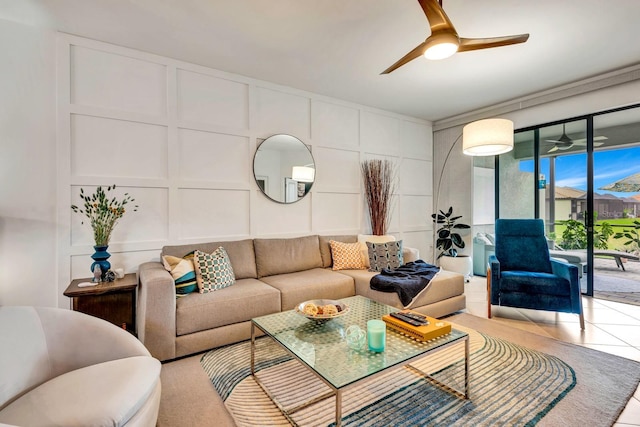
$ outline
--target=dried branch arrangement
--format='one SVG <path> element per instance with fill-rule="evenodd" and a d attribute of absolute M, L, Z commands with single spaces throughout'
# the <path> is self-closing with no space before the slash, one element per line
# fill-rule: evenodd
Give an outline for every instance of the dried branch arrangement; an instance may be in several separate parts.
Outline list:
<path fill-rule="evenodd" d="M 70 206 L 73 212 L 85 215 L 89 220 L 94 233 L 95 246 L 104 246 L 108 245 L 112 232 L 119 220 L 126 212 L 125 208 L 128 203 L 136 201 L 128 193 L 124 193 L 124 199 L 118 200 L 114 197 L 110 199 L 109 193 L 117 188 L 115 184 L 108 187 L 106 191 L 99 185 L 93 195 L 86 195 L 81 187 L 80 192 L 80 197 L 84 202 L 84 206 L 79 207 L 75 205 Z M 137 211 L 139 205 L 134 205 L 131 210 Z"/>
<path fill-rule="evenodd" d="M 364 185 L 365 196 L 367 204 L 373 235 L 385 235 L 390 221 L 392 204 L 391 198 L 395 190 L 395 169 L 393 163 L 388 160 L 379 160 L 373 159 L 362 162 L 361 169 Z"/>

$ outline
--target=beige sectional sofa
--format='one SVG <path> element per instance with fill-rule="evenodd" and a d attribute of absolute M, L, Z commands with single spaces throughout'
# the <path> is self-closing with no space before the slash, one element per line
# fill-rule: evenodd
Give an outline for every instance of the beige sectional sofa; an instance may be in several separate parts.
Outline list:
<path fill-rule="evenodd" d="M 160 262 L 148 262 L 140 265 L 138 273 L 139 279 L 137 323 L 138 336 L 153 356 L 161 360 L 168 360 L 244 340 L 250 338 L 250 318 L 291 309 L 302 301 L 321 298 L 338 299 L 358 294 L 395 307 L 403 308 L 397 294 L 380 292 L 370 289 L 369 281 L 376 273 L 363 270 L 345 270 L 333 271 L 329 241 L 334 240 L 349 243 L 357 242 L 357 235 L 327 236 L 312 235 L 298 238 L 276 239 L 254 239 L 163 247 L 162 255 L 183 256 L 196 249 L 210 253 L 222 245 L 228 254 L 237 282 L 226 288 L 205 294 L 193 293 L 177 299 L 173 279 Z M 465 308 L 464 281 L 462 274 L 441 271 L 431 283 L 427 290 L 419 295 L 410 308 L 434 317 L 440 317 Z M 417 250 L 403 248 L 404 262 L 417 260 Z"/>

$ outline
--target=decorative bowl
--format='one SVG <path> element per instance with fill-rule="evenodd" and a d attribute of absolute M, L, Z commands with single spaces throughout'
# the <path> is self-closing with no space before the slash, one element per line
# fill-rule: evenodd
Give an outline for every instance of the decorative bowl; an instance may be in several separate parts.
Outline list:
<path fill-rule="evenodd" d="M 349 311 L 349 307 L 343 302 L 335 300 L 325 299 L 318 299 L 302 302 L 296 306 L 295 311 L 299 314 L 318 323 L 323 323 L 335 318 L 339 317 L 345 314 Z M 326 306 L 334 306 L 337 311 L 336 313 L 324 313 Z M 316 313 L 313 314 L 314 310 L 306 306 L 309 305 L 316 308 Z M 305 313 L 305 307 L 307 308 Z"/>

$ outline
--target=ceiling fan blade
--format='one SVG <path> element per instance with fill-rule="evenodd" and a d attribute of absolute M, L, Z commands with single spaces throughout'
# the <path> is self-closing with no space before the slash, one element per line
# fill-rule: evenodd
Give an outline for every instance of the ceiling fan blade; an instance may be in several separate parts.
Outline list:
<path fill-rule="evenodd" d="M 587 142 L 583 140 L 576 140 L 572 142 L 574 143 L 573 144 L 577 146 L 587 146 Z M 604 145 L 604 143 L 602 142 L 595 142 L 595 140 L 593 144 L 595 148 L 596 147 Z"/>
<path fill-rule="evenodd" d="M 554 147 L 547 151 L 547 153 L 551 153 L 559 150 L 560 149 L 556 146 L 554 146 Z"/>
<path fill-rule="evenodd" d="M 453 25 L 437 0 L 418 0 L 425 14 L 430 26 L 432 34 L 437 31 L 441 31 L 445 30 L 448 31 L 452 30 L 455 32 Z"/>
<path fill-rule="evenodd" d="M 605 136 L 596 136 L 592 139 L 595 141 L 603 141 L 609 139 Z M 581 143 L 586 142 L 586 139 L 584 138 L 580 138 L 582 139 L 577 139 L 573 141 L 576 142 Z"/>
<path fill-rule="evenodd" d="M 387 74 L 393 71 L 409 62 L 423 54 L 425 47 L 426 42 L 423 42 L 391 66 L 380 74 Z"/>
<path fill-rule="evenodd" d="M 457 52 L 462 52 L 482 49 L 498 47 L 515 44 L 523 43 L 527 41 L 529 37 L 529 34 L 519 34 L 521 35 L 516 35 L 500 37 L 486 38 L 460 38 L 460 44 Z"/>

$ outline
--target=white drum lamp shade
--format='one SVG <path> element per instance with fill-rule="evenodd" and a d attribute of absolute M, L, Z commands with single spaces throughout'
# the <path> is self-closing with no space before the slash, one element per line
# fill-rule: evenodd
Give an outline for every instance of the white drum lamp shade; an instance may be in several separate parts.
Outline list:
<path fill-rule="evenodd" d="M 292 171 L 292 179 L 296 181 L 303 182 L 313 182 L 315 175 L 315 169 L 311 167 L 305 166 L 293 166 Z"/>
<path fill-rule="evenodd" d="M 493 118 L 476 121 L 468 124 L 463 128 L 463 153 L 472 156 L 489 156 L 502 154 L 512 150 L 514 143 L 514 126 L 512 121 L 506 119 Z"/>

